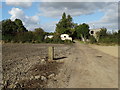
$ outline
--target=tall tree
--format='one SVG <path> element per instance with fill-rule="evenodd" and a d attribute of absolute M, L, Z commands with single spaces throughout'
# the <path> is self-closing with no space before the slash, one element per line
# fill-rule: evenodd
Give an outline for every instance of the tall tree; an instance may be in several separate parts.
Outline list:
<path fill-rule="evenodd" d="M 18 27 L 17 32 L 27 32 L 28 31 L 24 26 L 21 20 L 19 19 L 15 19 L 14 23 L 15 21 L 15 23 Z"/>
<path fill-rule="evenodd" d="M 41 28 L 36 28 L 34 33 L 35 37 L 35 39 L 39 41 L 43 41 L 45 33 L 43 29 Z"/>
<path fill-rule="evenodd" d="M 105 28 L 101 28 L 101 31 L 97 33 L 97 38 L 99 39 L 103 38 L 107 36 L 107 29 Z"/>
<path fill-rule="evenodd" d="M 72 21 L 72 18 L 69 14 L 66 18 L 66 13 L 64 12 L 62 16 L 62 18 L 58 23 L 57 25 L 56 23 L 56 33 L 63 34 L 63 33 L 70 34 L 71 35 L 74 30 L 73 29 L 73 25 L 74 25 Z"/>
<path fill-rule="evenodd" d="M 62 16 L 62 19 L 65 20 L 66 18 L 66 13 L 64 12 Z"/>
<path fill-rule="evenodd" d="M 84 23 L 79 25 L 75 28 L 77 35 L 77 37 L 83 40 L 84 41 L 89 38 L 90 34 L 89 33 L 89 25 Z"/>
<path fill-rule="evenodd" d="M 16 33 L 18 28 L 16 24 L 14 23 L 16 22 L 14 22 L 9 19 L 5 20 L 3 20 L 2 23 L 2 35 L 15 35 L 15 33 Z"/>

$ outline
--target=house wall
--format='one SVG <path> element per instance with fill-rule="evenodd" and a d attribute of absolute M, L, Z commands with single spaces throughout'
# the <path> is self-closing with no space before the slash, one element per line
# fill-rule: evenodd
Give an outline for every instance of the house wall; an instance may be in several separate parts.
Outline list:
<path fill-rule="evenodd" d="M 61 40 L 71 40 L 72 42 L 72 40 L 71 36 L 70 38 L 68 34 L 62 34 L 61 36 Z"/>
<path fill-rule="evenodd" d="M 102 30 L 100 29 L 91 29 L 89 33 L 91 34 L 89 35 L 91 35 L 95 37 L 97 40 L 97 32 L 100 32 Z M 92 31 L 94 33 L 91 33 Z"/>

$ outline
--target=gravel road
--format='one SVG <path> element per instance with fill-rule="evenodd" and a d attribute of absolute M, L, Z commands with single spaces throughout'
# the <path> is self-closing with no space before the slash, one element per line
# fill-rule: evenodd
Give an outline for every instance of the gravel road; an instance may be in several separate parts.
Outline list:
<path fill-rule="evenodd" d="M 69 55 L 68 51 L 69 51 L 71 47 L 70 45 L 56 44 L 26 44 L 28 43 L 22 44 L 18 44 L 6 43 L 8 44 L 3 44 L 2 49 L 2 56 L 3 76 L 3 84 L 5 88 L 12 88 L 16 87 L 17 84 L 20 84 L 21 87 L 28 88 L 41 88 L 46 86 L 48 77 L 56 75 L 59 67 L 62 63 L 60 62 L 55 62 L 58 60 L 62 59 L 60 58 L 64 58 Z M 57 60 L 52 62 L 49 62 L 47 61 L 48 47 L 53 45 L 55 54 L 54 56 L 55 60 Z M 42 80 L 40 79 L 42 76 Z M 44 78 L 44 82 L 43 80 Z"/>
<path fill-rule="evenodd" d="M 24 81 L 24 87 L 31 88 L 43 87 L 48 88 L 117 88 L 118 86 L 118 58 L 109 55 L 97 50 L 92 48 L 85 44 L 82 44 L 76 41 L 75 42 L 75 43 L 71 45 L 55 44 L 4 44 L 3 47 L 3 58 L 2 60 L 4 73 L 3 71 L 3 80 L 5 81 L 9 80 L 10 85 L 7 87 L 12 87 L 11 83 L 17 83 L 15 82 L 23 83 Z M 42 58 L 47 56 L 47 49 L 45 49 L 49 46 L 54 46 L 55 48 L 55 55 L 56 61 L 53 63 L 48 63 L 44 65 L 39 64 L 41 63 Z M 42 79 L 48 83 L 44 83 L 39 78 L 42 74 Z M 34 81 L 33 77 L 31 81 L 31 76 L 35 76 L 35 80 Z M 49 77 L 53 77 L 50 80 Z M 26 80 L 28 81 L 26 83 L 25 79 Z M 23 80 L 23 81 L 20 80 L 24 79 Z M 17 79 L 16 77 L 17 74 Z"/>
<path fill-rule="evenodd" d="M 57 81 L 53 82 L 50 81 L 48 85 L 48 87 L 65 88 L 117 88 L 118 86 L 118 58 L 114 57 L 104 53 L 92 48 L 87 45 L 78 43 L 77 40 L 73 47 L 71 51 L 71 55 L 67 56 L 69 57 L 65 59 L 63 59 L 64 63 L 63 67 L 61 67 L 59 75 L 55 78 L 57 78 Z"/>

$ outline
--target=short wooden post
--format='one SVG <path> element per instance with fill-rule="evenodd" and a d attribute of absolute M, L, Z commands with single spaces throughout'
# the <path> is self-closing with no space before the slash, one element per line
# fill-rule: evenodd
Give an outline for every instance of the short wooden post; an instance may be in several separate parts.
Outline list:
<path fill-rule="evenodd" d="M 54 47 L 48 47 L 48 58 L 50 61 L 54 59 Z"/>

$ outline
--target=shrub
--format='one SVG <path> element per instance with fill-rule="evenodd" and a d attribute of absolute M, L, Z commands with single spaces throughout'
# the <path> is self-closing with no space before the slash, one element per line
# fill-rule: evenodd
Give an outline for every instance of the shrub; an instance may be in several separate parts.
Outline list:
<path fill-rule="evenodd" d="M 63 42 L 60 37 L 59 35 L 54 35 L 53 39 L 53 43 L 63 43 Z"/>
<path fill-rule="evenodd" d="M 53 41 L 53 39 L 47 38 L 43 41 L 46 43 L 52 43 Z"/>
<path fill-rule="evenodd" d="M 69 44 L 73 42 L 70 40 L 64 40 L 65 45 L 66 44 Z"/>
<path fill-rule="evenodd" d="M 118 44 L 118 38 L 114 38 L 110 37 L 112 38 L 108 37 L 104 37 L 106 38 L 102 38 L 99 40 L 99 44 L 100 43 L 112 44 L 115 43 L 113 44 Z"/>
<path fill-rule="evenodd" d="M 97 42 L 94 36 L 90 36 L 90 43 L 92 43 L 92 44 Z"/>

